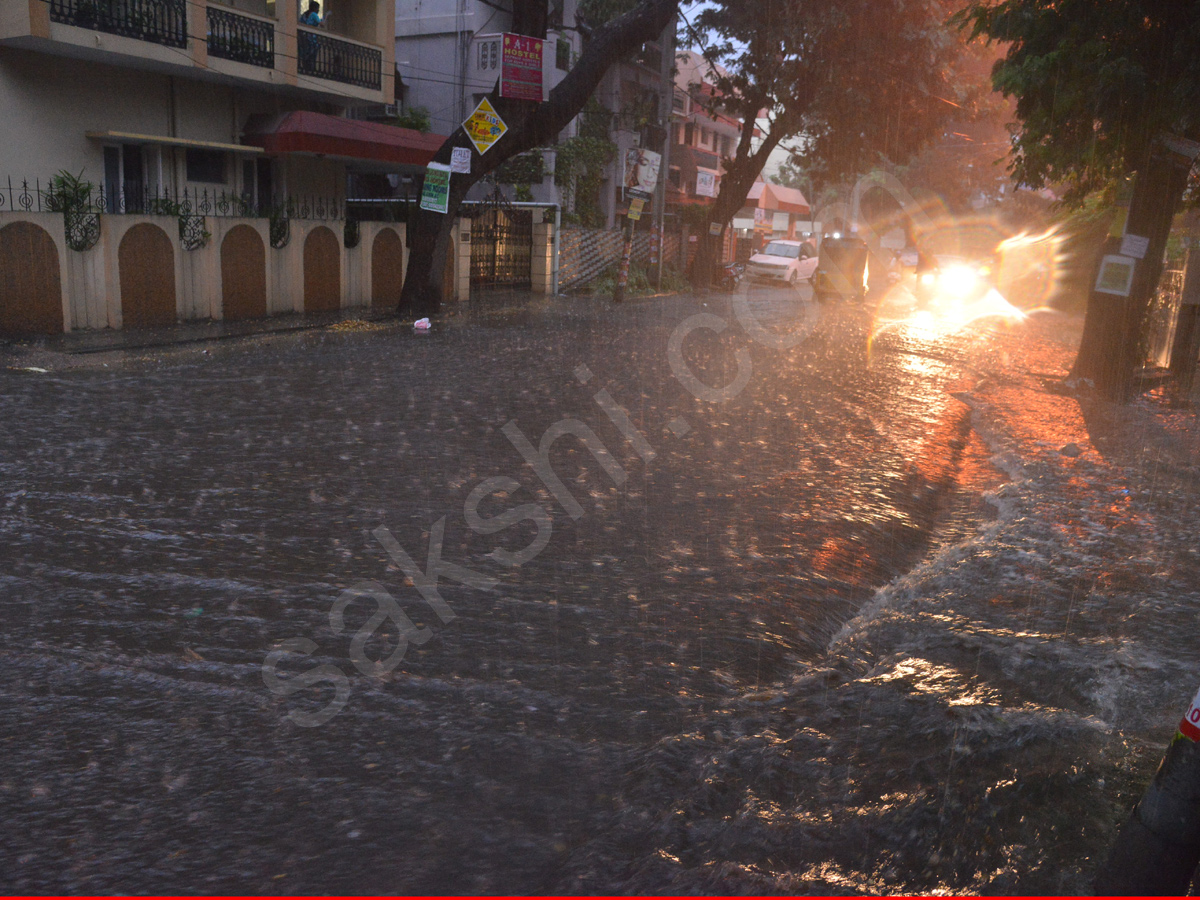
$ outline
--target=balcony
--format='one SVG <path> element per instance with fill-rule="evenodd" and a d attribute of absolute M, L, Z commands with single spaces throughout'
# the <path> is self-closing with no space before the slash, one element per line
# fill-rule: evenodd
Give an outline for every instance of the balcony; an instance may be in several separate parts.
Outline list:
<path fill-rule="evenodd" d="M 236 0 L 239 9 L 221 0 L 0 0 L 0 47 L 12 47 L 76 60 L 85 65 L 94 63 L 230 85 L 266 85 L 295 99 L 303 96 L 340 103 L 384 103 L 391 100 L 393 0 L 338 0 L 332 31 L 326 22 L 319 29 L 297 24 L 294 0 Z"/>
<path fill-rule="evenodd" d="M 298 31 L 298 74 L 335 81 L 372 90 L 379 90 L 382 86 L 382 51 L 376 47 L 332 37 L 315 29 L 299 26 Z"/>
<path fill-rule="evenodd" d="M 52 21 L 150 42 L 170 47 L 187 47 L 187 25 L 186 0 L 49 0 L 50 17 Z"/>
<path fill-rule="evenodd" d="M 210 6 L 207 9 L 208 36 L 207 45 L 209 56 L 271 69 L 275 66 L 275 45 L 274 26 L 270 21 Z"/>

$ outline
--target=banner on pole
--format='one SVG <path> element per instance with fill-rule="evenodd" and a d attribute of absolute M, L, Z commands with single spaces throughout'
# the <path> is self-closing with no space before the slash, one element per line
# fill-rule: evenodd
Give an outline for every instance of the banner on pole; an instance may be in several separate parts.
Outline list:
<path fill-rule="evenodd" d="M 633 196 L 650 199 L 657 184 L 661 159 L 660 154 L 638 148 L 631 148 L 626 155 L 625 165 L 624 186 Z"/>
<path fill-rule="evenodd" d="M 1127 256 L 1117 255 L 1105 255 L 1101 263 L 1094 289 L 1096 292 L 1126 297 L 1130 295 L 1136 259 Z"/>
<path fill-rule="evenodd" d="M 471 153 L 470 148 L 456 147 L 452 149 L 452 155 L 450 169 L 452 173 L 463 174 L 469 174 L 471 170 Z"/>
<path fill-rule="evenodd" d="M 507 131 L 507 126 L 488 100 L 484 97 L 464 123 L 463 127 L 476 150 L 482 155 L 496 143 Z"/>
<path fill-rule="evenodd" d="M 436 163 L 429 163 L 425 175 L 419 208 L 443 214 L 448 213 L 448 199 L 450 180 L 450 167 L 444 164 Z"/>
<path fill-rule="evenodd" d="M 504 33 L 500 85 L 500 96 L 507 99 L 530 100 L 539 102 L 543 101 L 543 40 L 511 33 Z"/>

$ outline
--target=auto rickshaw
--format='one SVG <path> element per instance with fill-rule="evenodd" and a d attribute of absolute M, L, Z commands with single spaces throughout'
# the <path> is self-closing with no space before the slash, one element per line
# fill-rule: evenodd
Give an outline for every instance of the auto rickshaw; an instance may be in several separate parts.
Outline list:
<path fill-rule="evenodd" d="M 819 301 L 828 296 L 834 296 L 859 299 L 865 297 L 867 286 L 867 269 L 868 247 L 862 239 L 853 236 L 825 237 L 820 246 L 818 264 L 812 279 L 814 294 Z"/>

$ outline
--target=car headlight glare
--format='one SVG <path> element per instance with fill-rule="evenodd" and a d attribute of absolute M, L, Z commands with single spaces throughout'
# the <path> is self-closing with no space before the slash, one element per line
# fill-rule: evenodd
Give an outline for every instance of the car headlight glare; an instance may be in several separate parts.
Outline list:
<path fill-rule="evenodd" d="M 948 292 L 957 295 L 964 295 L 970 292 L 975 286 L 978 277 L 975 271 L 965 266 L 955 266 L 942 272 L 940 280 L 941 287 Z"/>

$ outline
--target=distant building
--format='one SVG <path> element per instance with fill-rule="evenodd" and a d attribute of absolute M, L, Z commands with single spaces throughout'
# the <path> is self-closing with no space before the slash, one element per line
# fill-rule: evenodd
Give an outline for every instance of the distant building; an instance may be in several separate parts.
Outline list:
<path fill-rule="evenodd" d="M 757 180 L 751 187 L 744 206 L 732 222 L 732 228 L 739 239 L 758 237 L 765 240 L 780 238 L 794 239 L 803 235 L 812 227 L 810 206 L 802 191 Z"/>
<path fill-rule="evenodd" d="M 727 114 L 714 83 L 714 75 L 725 73 L 718 67 L 714 67 L 699 54 L 689 51 L 677 53 L 671 129 L 672 143 L 669 166 L 667 204 L 668 211 L 682 207 L 709 204 L 719 191 L 724 173 L 723 159 L 734 157 L 740 136 L 741 121 Z"/>

